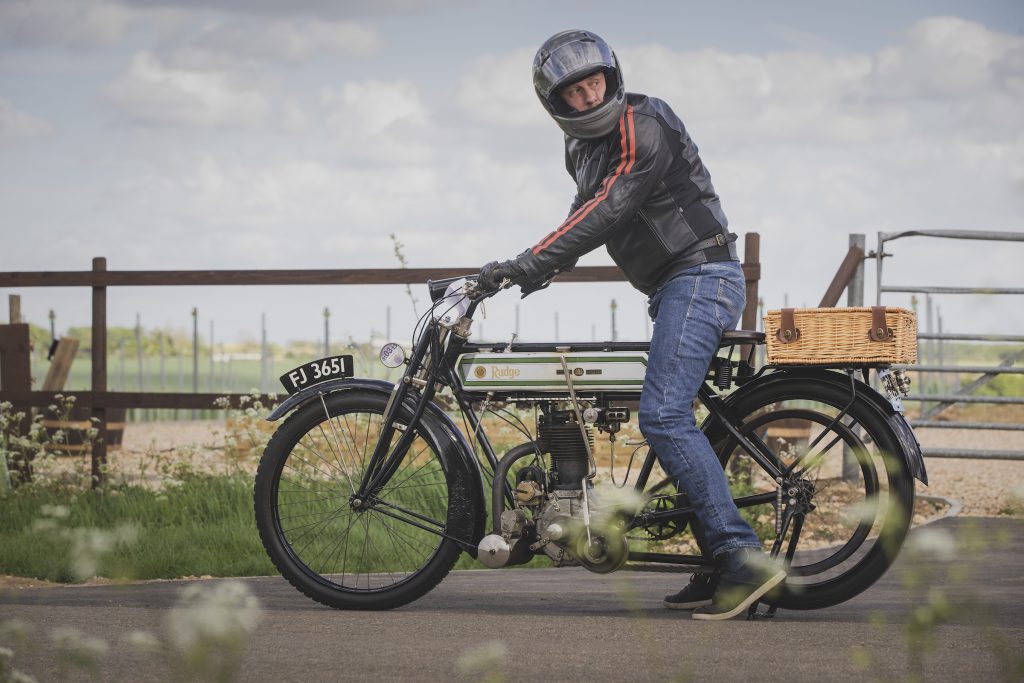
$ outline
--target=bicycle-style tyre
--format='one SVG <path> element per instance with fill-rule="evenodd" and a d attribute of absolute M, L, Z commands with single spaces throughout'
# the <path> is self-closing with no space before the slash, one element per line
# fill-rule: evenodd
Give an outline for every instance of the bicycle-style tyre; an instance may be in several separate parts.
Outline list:
<path fill-rule="evenodd" d="M 277 430 L 266 447 L 257 472 L 254 490 L 255 515 L 260 538 L 274 565 L 293 586 L 313 600 L 337 609 L 393 609 L 425 595 L 445 577 L 456 561 L 461 550 L 456 543 L 424 528 L 439 530 L 463 529 L 474 507 L 459 499 L 466 490 L 457 467 L 448 461 L 452 450 L 428 425 L 417 427 L 416 435 L 401 464 L 372 501 L 352 503 L 381 432 L 382 416 L 388 397 L 384 392 L 350 390 L 319 397 L 297 409 Z M 398 410 L 397 422 L 407 426 L 412 413 L 405 405 Z M 402 432 L 395 430 L 394 444 Z"/>
<path fill-rule="evenodd" d="M 863 396 L 850 404 L 850 390 L 831 382 L 795 376 L 736 393 L 726 402 L 739 430 L 786 467 L 801 457 L 805 458 L 797 469 L 804 471 L 794 496 L 789 490 L 783 492 L 785 500 L 809 501 L 811 509 L 793 518 L 781 547 L 780 558 L 784 558 L 796 527 L 801 529 L 782 592 L 765 602 L 787 609 L 816 609 L 839 604 L 859 594 L 878 580 L 892 563 L 907 534 L 913 515 L 914 483 L 903 458 L 899 438 L 880 409 Z M 708 435 L 730 477 L 734 497 L 776 491 L 776 483 L 719 424 L 709 428 Z M 745 513 L 769 550 L 775 539 L 775 509 L 771 504 L 747 508 Z M 834 420 L 849 404 L 848 412 L 838 421 Z"/>

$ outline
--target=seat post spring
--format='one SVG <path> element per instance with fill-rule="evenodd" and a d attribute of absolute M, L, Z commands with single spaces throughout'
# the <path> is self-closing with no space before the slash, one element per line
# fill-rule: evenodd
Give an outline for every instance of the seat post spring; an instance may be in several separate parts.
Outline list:
<path fill-rule="evenodd" d="M 714 384 L 719 390 L 726 390 L 731 386 L 733 377 L 733 367 L 732 362 L 729 358 L 716 357 L 716 368 Z"/>

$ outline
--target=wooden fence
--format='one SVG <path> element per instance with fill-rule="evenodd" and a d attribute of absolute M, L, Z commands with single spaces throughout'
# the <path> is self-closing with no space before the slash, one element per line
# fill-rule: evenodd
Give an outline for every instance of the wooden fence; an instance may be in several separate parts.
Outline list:
<path fill-rule="evenodd" d="M 93 258 L 92 270 L 55 272 L 0 272 L 0 288 L 69 287 L 90 287 L 92 291 L 91 357 L 92 361 L 91 391 L 62 393 L 76 396 L 76 406 L 89 407 L 98 431 L 92 450 L 91 472 L 94 485 L 101 483 L 107 456 L 107 408 L 200 409 L 240 407 L 242 398 L 252 396 L 247 394 L 145 392 L 108 392 L 107 353 L 107 288 L 118 286 L 320 285 L 377 284 L 423 284 L 429 279 L 442 279 L 476 272 L 477 268 L 404 268 L 321 270 L 209 270 L 187 271 L 108 271 L 106 258 Z M 12 319 L 11 324 L 0 326 L 0 401 L 10 402 L 16 411 L 48 406 L 56 402 L 57 392 L 31 390 L 29 326 Z M 755 329 L 757 320 L 760 240 L 758 233 L 746 233 L 743 265 L 747 287 L 747 301 L 742 320 L 744 329 Z M 557 282 L 598 282 L 621 281 L 625 279 L 620 270 L 613 266 L 584 266 L 558 276 Z M 31 472 L 28 463 L 23 463 L 26 476 Z"/>

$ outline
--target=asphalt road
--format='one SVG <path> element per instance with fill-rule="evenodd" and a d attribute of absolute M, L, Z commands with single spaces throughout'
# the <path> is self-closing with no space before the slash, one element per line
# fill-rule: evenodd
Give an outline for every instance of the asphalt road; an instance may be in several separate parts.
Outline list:
<path fill-rule="evenodd" d="M 389 612 L 343 612 L 320 607 L 278 578 L 242 579 L 259 601 L 259 625 L 244 649 L 237 681 L 455 680 L 561 681 L 682 680 L 730 681 L 771 680 L 905 680 L 916 671 L 926 681 L 1024 680 L 1024 520 L 945 519 L 925 527 L 928 533 L 950 531 L 981 542 L 969 555 L 926 563 L 932 589 L 945 594 L 955 605 L 948 622 L 933 629 L 919 668 L 909 645 L 907 623 L 924 598 L 902 584 L 913 565 L 907 552 L 874 587 L 851 601 L 830 609 L 806 612 L 780 611 L 774 620 L 701 622 L 661 607 L 661 597 L 681 586 L 687 575 L 639 572 L 597 576 L 578 568 L 456 572 L 430 594 L 411 605 Z M 44 682 L 63 675 L 49 642 L 55 628 L 72 627 L 109 643 L 110 649 L 95 677 L 73 668 L 68 680 L 169 681 L 173 673 L 164 659 L 125 644 L 130 631 L 165 632 L 168 616 L 185 586 L 200 584 L 208 588 L 221 582 L 170 581 L 127 585 L 27 589 L 0 594 L 0 622 L 16 619 L 30 626 L 34 635 L 18 644 L 0 635 L 0 644 L 15 648 L 14 666 Z"/>

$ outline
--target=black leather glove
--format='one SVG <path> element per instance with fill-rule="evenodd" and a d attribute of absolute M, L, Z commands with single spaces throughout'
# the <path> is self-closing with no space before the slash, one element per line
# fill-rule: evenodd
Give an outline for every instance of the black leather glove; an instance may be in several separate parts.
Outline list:
<path fill-rule="evenodd" d="M 509 279 L 515 284 L 523 284 L 527 282 L 524 269 L 514 260 L 501 261 L 503 262 L 493 261 L 488 263 L 482 267 L 477 279 L 478 285 L 484 289 L 489 290 L 497 289 L 505 279 Z"/>

